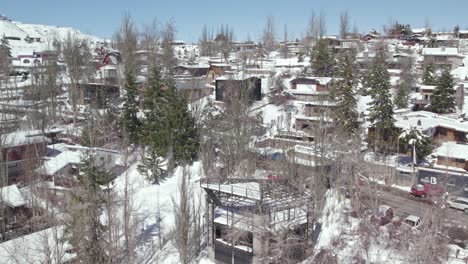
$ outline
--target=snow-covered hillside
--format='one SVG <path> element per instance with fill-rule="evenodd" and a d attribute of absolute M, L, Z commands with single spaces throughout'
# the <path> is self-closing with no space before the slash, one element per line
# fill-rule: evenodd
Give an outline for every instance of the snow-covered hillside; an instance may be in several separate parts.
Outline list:
<path fill-rule="evenodd" d="M 32 54 L 33 51 L 40 51 L 52 49 L 52 44 L 54 39 L 65 40 L 69 34 L 78 38 L 88 40 L 92 45 L 104 41 L 103 39 L 80 32 L 79 30 L 68 27 L 51 26 L 47 25 L 29 24 L 6 20 L 0 20 L 0 36 L 4 36 L 7 37 L 11 48 L 11 52 L 13 57 L 24 54 Z"/>

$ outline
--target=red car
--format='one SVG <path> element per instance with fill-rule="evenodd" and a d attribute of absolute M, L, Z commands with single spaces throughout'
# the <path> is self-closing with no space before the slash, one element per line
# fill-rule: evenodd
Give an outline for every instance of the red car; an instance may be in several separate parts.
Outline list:
<path fill-rule="evenodd" d="M 428 184 L 415 184 L 411 189 L 411 193 L 415 195 L 416 196 L 424 198 L 428 196 L 432 196 L 440 194 L 442 194 L 444 190 L 442 186 L 438 185 Z"/>

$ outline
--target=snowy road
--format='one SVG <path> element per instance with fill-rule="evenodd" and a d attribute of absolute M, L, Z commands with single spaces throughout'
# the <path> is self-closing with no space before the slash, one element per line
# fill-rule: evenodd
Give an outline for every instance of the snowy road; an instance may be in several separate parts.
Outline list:
<path fill-rule="evenodd" d="M 423 218 L 424 216 L 433 205 L 431 205 L 429 200 L 416 197 L 406 192 L 398 190 L 393 189 L 391 190 L 381 190 L 379 196 L 378 195 L 379 204 L 383 204 L 391 206 L 394 210 L 395 215 L 403 217 L 410 215 L 415 215 Z M 456 210 L 451 208 L 447 208 L 445 212 L 446 217 L 445 218 L 446 221 L 451 224 L 458 227 L 462 226 L 468 228 L 468 215 L 466 215 L 461 211 Z"/>

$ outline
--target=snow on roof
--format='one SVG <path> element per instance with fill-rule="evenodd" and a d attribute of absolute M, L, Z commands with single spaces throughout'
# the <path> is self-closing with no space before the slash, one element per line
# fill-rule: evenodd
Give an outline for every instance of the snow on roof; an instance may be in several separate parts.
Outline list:
<path fill-rule="evenodd" d="M 443 48 L 423 48 L 422 53 L 423 56 L 452 56 L 465 57 L 459 53 L 457 48 L 441 47 Z"/>
<path fill-rule="evenodd" d="M 437 87 L 434 85 L 421 85 L 420 88 L 422 90 L 433 90 Z"/>
<path fill-rule="evenodd" d="M 279 59 L 279 58 L 274 61 L 274 66 L 277 67 L 303 67 L 308 65 L 309 64 L 305 61 L 299 62 L 299 60 L 297 57 L 293 57 L 291 58 L 283 59 Z"/>
<path fill-rule="evenodd" d="M 2 202 L 11 207 L 18 207 L 26 205 L 26 201 L 19 190 L 16 184 L 14 185 L 7 186 L 0 188 L 0 203 L 3 203 Z"/>
<path fill-rule="evenodd" d="M 219 191 L 225 193 L 233 194 L 239 196 L 251 198 L 256 200 L 260 200 L 261 196 L 260 184 L 257 182 L 245 182 L 243 183 L 235 183 L 231 184 L 227 183 L 223 184 L 213 183 L 202 183 L 201 186 L 203 188 L 207 188 L 213 190 Z"/>
<path fill-rule="evenodd" d="M 46 143 L 50 141 L 44 136 L 44 135 L 42 131 L 38 130 L 21 130 L 23 131 L 18 131 L 6 134 L 1 135 L 0 137 L 2 146 L 5 147 L 12 147 L 32 144 L 41 143 Z"/>
<path fill-rule="evenodd" d="M 63 239 L 64 226 L 59 226 L 50 228 L 14 239 L 0 244 L 0 263 L 5 264 L 30 263 L 49 263 L 53 264 L 64 263 L 73 259 L 74 255 L 66 253 L 66 250 L 70 248 L 70 245 Z"/>
<path fill-rule="evenodd" d="M 217 207 L 215 210 L 215 216 L 213 222 L 216 223 L 229 226 L 232 227 L 234 222 L 234 227 L 238 228 L 238 229 L 251 231 L 253 227 L 253 224 L 251 218 L 245 216 L 235 211 L 229 210 L 226 209 L 221 207 Z"/>
<path fill-rule="evenodd" d="M 421 34 L 426 32 L 428 30 L 425 28 L 413 28 L 412 31 L 414 34 Z"/>
<path fill-rule="evenodd" d="M 444 142 L 440 147 L 436 148 L 433 152 L 433 154 L 437 156 L 458 159 L 468 160 L 468 145 L 466 144 L 459 144 L 455 142 Z"/>
<path fill-rule="evenodd" d="M 406 130 L 412 127 L 415 127 L 425 131 L 432 128 L 441 127 L 451 129 L 462 132 L 468 133 L 468 123 L 461 122 L 457 120 L 439 115 L 430 112 L 424 111 L 419 111 L 415 112 L 412 112 L 402 116 L 396 117 L 396 121 L 395 123 L 396 127 Z"/>
<path fill-rule="evenodd" d="M 452 75 L 460 80 L 464 80 L 467 79 L 468 75 L 468 67 L 459 67 L 455 69 L 451 72 Z"/>
<path fill-rule="evenodd" d="M 65 151 L 50 159 L 46 160 L 43 164 L 39 169 L 39 172 L 44 175 L 54 175 L 61 170 L 70 164 L 78 164 L 81 162 L 82 152 L 78 151 Z"/>

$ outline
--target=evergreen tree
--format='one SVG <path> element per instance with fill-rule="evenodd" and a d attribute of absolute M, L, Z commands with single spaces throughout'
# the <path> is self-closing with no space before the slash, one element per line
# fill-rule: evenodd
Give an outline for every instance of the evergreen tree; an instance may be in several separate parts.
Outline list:
<path fill-rule="evenodd" d="M 456 102 L 455 101 L 455 91 L 454 87 L 455 83 L 449 69 L 447 67 L 438 79 L 437 81 L 437 85 L 435 89 L 431 98 L 431 110 L 436 113 L 451 113 L 455 111 Z"/>
<path fill-rule="evenodd" d="M 179 96 L 175 87 L 175 84 L 172 79 L 162 80 L 159 68 L 155 68 L 149 80 L 143 103 L 146 118 L 143 124 L 143 140 L 153 160 L 156 155 L 167 158 L 168 166 L 168 170 L 172 170 L 173 166 L 182 163 L 190 163 L 196 158 L 198 150 L 198 134 L 195 125 L 195 120 L 191 115 L 188 109 L 187 103 L 183 97 Z"/>
<path fill-rule="evenodd" d="M 376 56 L 368 73 L 365 83 L 369 91 L 372 101 L 369 103 L 370 107 L 369 112 L 370 110 L 369 120 L 372 124 L 371 131 L 369 134 L 369 141 L 373 144 L 377 151 L 387 153 L 392 149 L 392 144 L 395 134 L 395 130 L 393 114 L 394 114 L 390 91 L 390 78 L 385 61 L 385 51 L 383 47 L 380 47 L 377 51 Z"/>
<path fill-rule="evenodd" d="M 426 85 L 435 85 L 436 79 L 435 71 L 434 66 L 432 63 L 428 63 L 430 64 L 427 64 L 424 70 L 423 77 L 423 84 Z"/>
<path fill-rule="evenodd" d="M 412 62 L 410 58 L 403 64 L 402 69 L 401 81 L 397 88 L 396 94 L 394 100 L 394 104 L 397 109 L 407 108 L 409 103 L 409 99 L 411 88 L 412 88 L 415 81 L 415 79 L 412 73 Z"/>
<path fill-rule="evenodd" d="M 11 48 L 9 44 L 9 42 L 5 35 L 3 35 L 3 36 L 0 43 L 0 51 L 2 56 L 8 56 L 6 57 L 10 58 L 12 57 L 11 52 Z"/>
<path fill-rule="evenodd" d="M 403 82 L 398 85 L 394 100 L 394 104 L 397 109 L 401 109 L 406 108 L 408 107 L 410 91 L 405 83 L 404 84 Z"/>
<path fill-rule="evenodd" d="M 126 83 L 125 87 L 126 93 L 124 97 L 125 102 L 124 103 L 124 110 L 122 120 L 122 124 L 126 132 L 131 143 L 135 143 L 138 142 L 141 125 L 141 123 L 137 115 L 139 111 L 138 102 L 138 91 L 135 78 L 132 73 L 128 73 L 126 77 Z"/>
<path fill-rule="evenodd" d="M 319 39 L 315 45 L 311 54 L 311 65 L 315 75 L 318 76 L 331 77 L 334 75 L 335 67 L 336 63 L 332 52 L 328 46 L 327 40 L 323 39 Z"/>
<path fill-rule="evenodd" d="M 71 200 L 68 215 L 70 219 L 66 222 L 65 235 L 68 240 L 73 246 L 79 259 L 84 263 L 105 263 L 109 257 L 106 249 L 109 241 L 106 241 L 106 227 L 101 221 L 101 217 L 103 210 L 105 200 L 105 196 L 100 187 L 100 184 L 106 184 L 110 179 L 109 174 L 99 167 L 95 165 L 95 156 L 91 150 L 87 150 L 82 157 L 83 164 L 77 177 L 79 185 L 71 194 Z"/>
<path fill-rule="evenodd" d="M 430 138 L 424 134 L 419 130 L 415 128 L 411 128 L 407 131 L 404 131 L 400 136 L 400 140 L 399 144 L 400 152 L 401 153 L 413 152 L 413 143 L 416 150 L 416 155 L 417 159 L 422 159 L 432 153 L 432 143 Z"/>
<path fill-rule="evenodd" d="M 357 102 L 355 96 L 354 89 L 356 85 L 356 79 L 354 75 L 352 56 L 346 52 L 343 52 L 339 54 L 337 76 L 339 78 L 333 86 L 333 95 L 337 100 L 337 107 L 334 113 L 334 119 L 343 132 L 349 135 L 353 134 L 358 129 L 359 125 L 358 121 Z"/>

